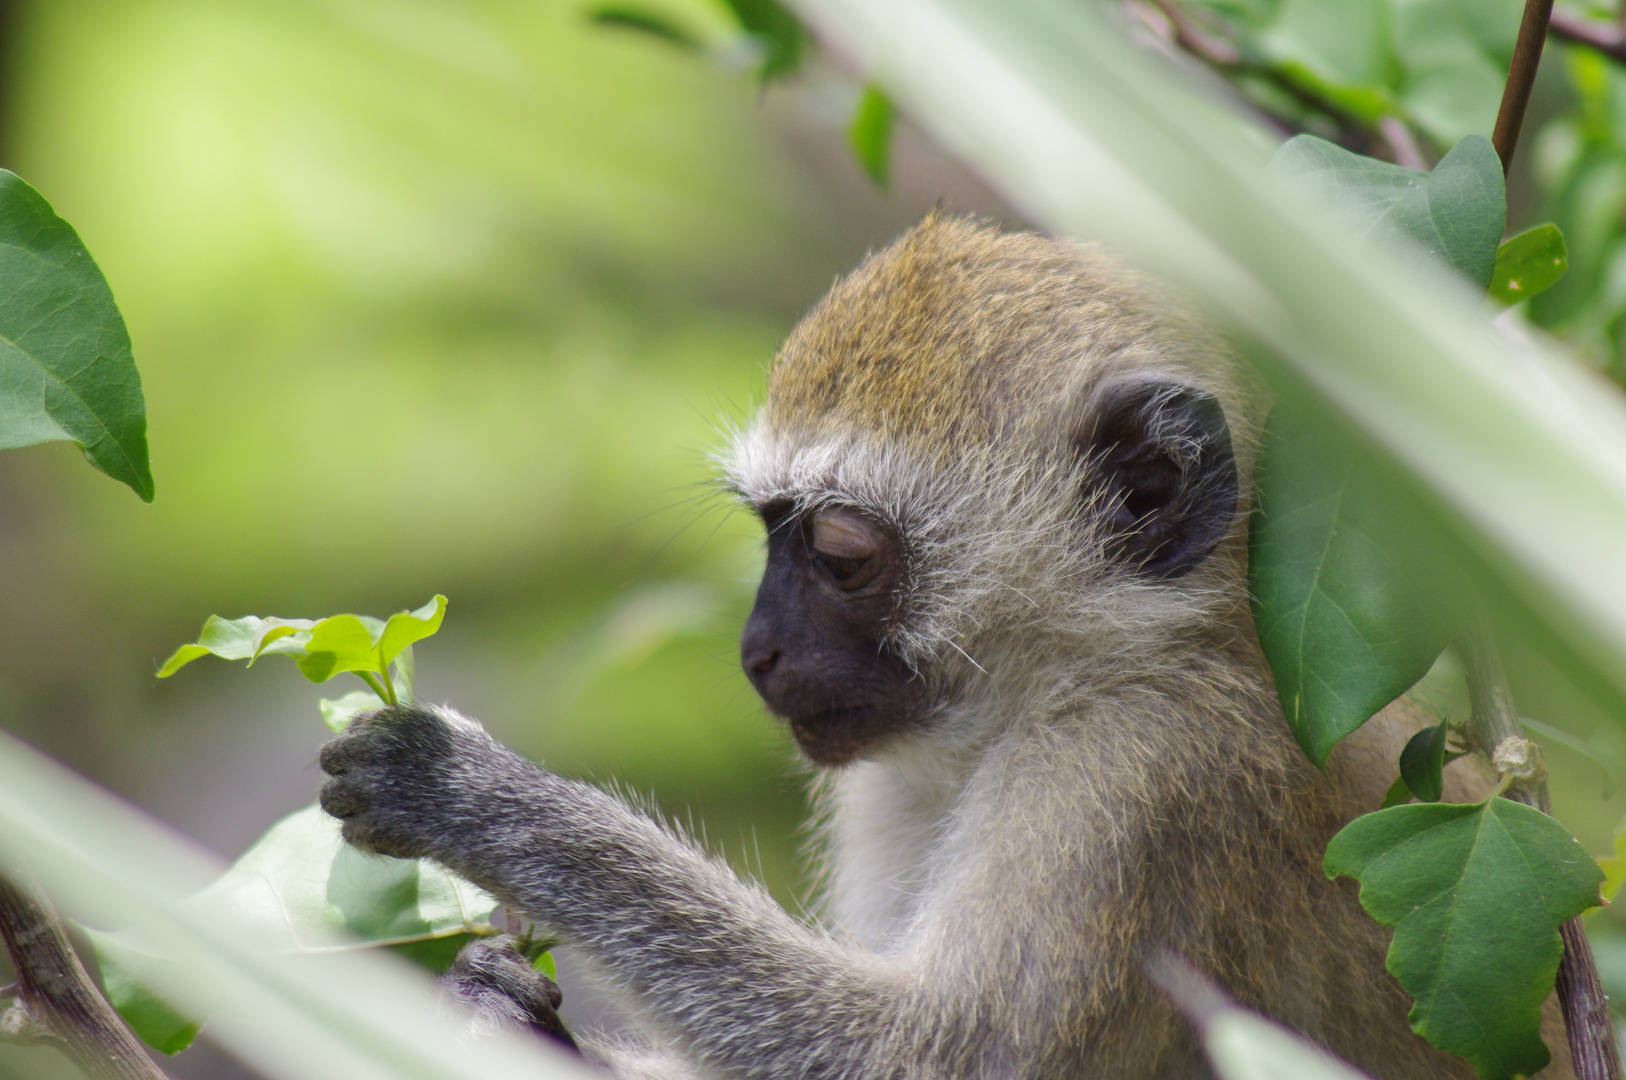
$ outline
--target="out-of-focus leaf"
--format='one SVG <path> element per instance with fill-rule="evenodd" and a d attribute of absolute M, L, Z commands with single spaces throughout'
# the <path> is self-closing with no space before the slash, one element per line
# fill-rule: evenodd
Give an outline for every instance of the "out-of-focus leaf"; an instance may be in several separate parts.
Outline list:
<path fill-rule="evenodd" d="M 790 75 L 800 67 L 808 47 L 809 37 L 797 16 L 776 0 L 723 0 L 738 20 L 741 28 L 760 42 L 764 50 L 764 56 L 758 70 L 761 78 L 765 81 Z"/>
<path fill-rule="evenodd" d="M 107 998 L 136 1035 L 149 1046 L 167 1055 L 174 1055 L 191 1045 L 202 1026 L 202 1021 L 192 1020 L 174 1009 L 151 990 L 154 967 L 174 964 L 150 953 L 114 934 L 81 927 L 93 945 Z"/>
<path fill-rule="evenodd" d="M 259 943 L 284 952 L 326 952 L 366 946 L 399 948 L 431 968 L 444 968 L 459 943 L 430 948 L 425 943 L 498 933 L 488 920 L 497 900 L 434 862 L 365 855 L 343 842 L 338 821 L 314 805 L 283 818 L 191 903 L 201 908 L 225 908 L 255 928 Z M 168 963 L 121 934 L 92 932 L 111 1001 L 144 1041 L 170 1055 L 187 1047 L 201 1026 L 167 1004 L 153 987 L 157 968 Z"/>
<path fill-rule="evenodd" d="M 883 188 L 888 187 L 890 170 L 892 138 L 895 119 L 895 107 L 878 87 L 868 86 L 865 90 L 849 130 L 849 141 L 857 157 L 875 184 Z"/>
<path fill-rule="evenodd" d="M 264 940 L 286 950 L 303 951 L 353 947 L 356 940 L 369 945 L 390 945 L 467 933 L 495 933 L 486 920 L 498 901 L 434 862 L 365 855 L 343 842 L 338 821 L 312 805 L 275 823 L 221 878 L 202 892 L 210 902 L 225 903 L 264 930 Z"/>
<path fill-rule="evenodd" d="M 1597 860 L 1605 879 L 1601 891 L 1602 897 L 1607 901 L 1613 902 L 1623 882 L 1626 882 L 1626 819 L 1615 830 L 1612 853 Z"/>
<path fill-rule="evenodd" d="M 313 682 L 322 682 L 341 672 L 352 671 L 385 674 L 391 663 L 415 642 L 433 635 L 442 626 L 447 600 L 439 594 L 418 610 L 395 613 L 387 621 L 345 613 L 315 621 L 247 616 L 231 621 L 212 616 L 207 620 L 197 642 L 180 647 L 159 669 L 158 678 L 168 677 L 193 660 L 211 654 L 227 659 L 255 659 L 264 654 L 291 656 L 304 675 Z"/>
<path fill-rule="evenodd" d="M 659 12 L 646 8 L 627 5 L 612 4 L 598 7 L 589 12 L 588 18 L 596 24 L 611 28 L 626 29 L 646 34 L 688 51 L 699 52 L 702 47 L 701 41 L 687 28 Z"/>
<path fill-rule="evenodd" d="M 1491 286 L 1506 215 L 1505 187 L 1500 161 L 1488 140 L 1481 136 L 1464 137 L 1429 174 L 1358 155 L 1311 135 L 1300 135 L 1286 142 L 1271 161 L 1269 171 L 1287 183 L 1319 194 L 1327 210 L 1345 220 L 1357 233 L 1402 233 L 1485 287 Z"/>
<path fill-rule="evenodd" d="M 1320 766 L 1336 742 L 1346 736 L 1425 675 L 1457 629 L 1452 603 L 1454 577 L 1434 556 L 1439 544 L 1395 499 L 1396 480 L 1370 458 L 1355 455 L 1325 423 L 1285 401 L 1269 417 L 1257 471 L 1258 496 L 1250 533 L 1250 572 L 1255 622 L 1290 727 L 1307 754 Z"/>
<path fill-rule="evenodd" d="M 1368 1080 L 1367 1076 L 1344 1063 L 1314 1043 L 1238 1005 L 1211 980 L 1174 953 L 1166 952 L 1149 957 L 1145 973 L 1176 1005 L 1196 1029 L 1218 1080 Z"/>
<path fill-rule="evenodd" d="M 1603 781 L 1602 798 L 1609 799 L 1620 783 L 1621 760 L 1617 752 L 1581 739 L 1558 727 L 1538 720 L 1521 717 L 1520 722 L 1523 727 L 1544 742 L 1561 746 L 1591 761 L 1601 771 Z"/>
<path fill-rule="evenodd" d="M 213 1038 L 256 1071 L 275 1080 L 518 1080 L 591 1076 L 577 1062 L 530 1041 L 497 1034 L 460 1045 L 454 1025 L 439 1015 L 433 984 L 375 949 L 295 956 L 269 950 L 258 929 L 231 906 L 202 895 L 183 900 L 177 894 L 212 877 L 213 860 L 162 826 L 0 731 L 0 863 L 29 863 L 47 892 L 64 911 L 93 925 L 125 924 L 147 952 L 175 961 L 151 968 L 159 995 L 183 1013 L 210 1014 Z"/>
<path fill-rule="evenodd" d="M 105 279 L 73 228 L 60 218 L 41 195 L 13 173 L 0 169 L 0 449 L 59 439 L 76 441 L 93 467 L 131 487 L 146 502 L 155 494 L 148 456 L 144 399 L 127 329 Z"/>
<path fill-rule="evenodd" d="M 1556 225 L 1548 223 L 1531 228 L 1504 241 L 1497 250 L 1494 275 L 1490 288 L 1491 297 L 1506 307 L 1535 295 L 1556 283 L 1568 269 L 1568 255 L 1563 234 Z"/>
<path fill-rule="evenodd" d="M 1498 797 L 1479 804 L 1428 803 L 1395 807 L 1358 818 L 1333 837 L 1324 859 L 1328 876 L 1348 875 L 1359 880 L 1361 905 L 1380 923 L 1396 928 L 1386 965 L 1415 1002 L 1409 1015 L 1414 1029 L 1439 1048 L 1466 1058 L 1485 1080 L 1533 1075 L 1550 1057 L 1540 1035 L 1541 1006 L 1553 988 L 1562 951 L 1558 925 L 1598 903 L 1604 874 L 1562 825 L 1541 811 Z"/>
<path fill-rule="evenodd" d="M 337 699 L 319 699 L 318 705 L 324 721 L 331 730 L 341 732 L 359 711 L 381 707 L 385 704 L 376 694 L 369 690 L 355 690 Z"/>

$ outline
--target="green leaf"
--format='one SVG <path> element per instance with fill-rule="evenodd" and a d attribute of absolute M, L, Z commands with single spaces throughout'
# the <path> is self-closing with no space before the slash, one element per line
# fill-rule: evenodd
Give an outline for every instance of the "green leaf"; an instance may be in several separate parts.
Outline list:
<path fill-rule="evenodd" d="M 1407 743 L 1400 754 L 1399 764 L 1401 777 L 1410 791 L 1422 802 L 1439 802 L 1443 794 L 1443 770 L 1446 760 L 1448 726 L 1443 723 L 1419 730 Z"/>
<path fill-rule="evenodd" d="M 646 8 L 615 4 L 597 7 L 588 14 L 589 20 L 601 26 L 636 31 L 659 39 L 667 43 L 692 52 L 699 52 L 703 44 L 692 32 L 661 13 Z"/>
<path fill-rule="evenodd" d="M 1623 882 L 1626 882 L 1626 819 L 1617 826 L 1613 839 L 1612 854 L 1596 860 L 1605 879 L 1600 893 L 1606 901 L 1613 902 Z"/>
<path fill-rule="evenodd" d="M 533 962 L 533 967 L 543 973 L 550 979 L 557 979 L 557 973 L 556 962 L 551 951 L 544 951 L 536 956 Z"/>
<path fill-rule="evenodd" d="M 496 899 L 435 863 L 363 854 L 342 841 L 339 821 L 312 805 L 277 822 L 217 880 L 187 903 L 196 906 L 223 905 L 255 927 L 257 941 L 279 952 L 320 953 L 364 947 L 394 947 L 427 966 L 443 969 L 463 940 L 498 932 L 487 917 L 497 905 Z M 90 930 L 110 1000 L 143 1041 L 169 1055 L 189 1046 L 201 1025 L 173 1009 L 151 989 L 158 968 L 170 962 L 141 947 L 132 935 Z"/>
<path fill-rule="evenodd" d="M 1378 809 L 1387 809 L 1392 806 L 1403 805 L 1412 800 L 1413 794 L 1404 777 L 1399 775 L 1387 792 Z"/>
<path fill-rule="evenodd" d="M 1468 1059 L 1485 1080 L 1532 1075 L 1547 1063 L 1549 1054 L 1539 1035 L 1542 1004 L 1553 988 L 1562 949 L 1559 924 L 1600 902 L 1599 887 L 1605 875 L 1556 819 L 1498 796 L 1479 804 L 1427 803 L 1395 807 L 1359 817 L 1333 838 L 1324 857 L 1327 876 L 1347 875 L 1359 880 L 1361 905 L 1379 922 L 1395 929 L 1386 967 L 1416 1001 L 1409 1015 L 1413 1029 L 1440 1048 Z"/>
<path fill-rule="evenodd" d="M 1268 418 L 1257 472 L 1258 494 L 1250 532 L 1250 576 L 1255 622 L 1289 726 L 1306 753 L 1320 766 L 1334 745 L 1425 675 L 1458 628 L 1452 598 L 1460 594 L 1453 571 L 1438 558 L 1438 541 L 1425 530 L 1416 513 L 1396 502 L 1396 481 L 1375 460 L 1359 456 L 1304 406 L 1283 400 Z"/>
<path fill-rule="evenodd" d="M 877 86 L 866 87 L 849 131 L 849 140 L 857 157 L 874 183 L 881 188 L 887 188 L 889 179 L 892 137 L 896 113 L 894 105 Z"/>
<path fill-rule="evenodd" d="M 14 174 L 0 169 L 0 371 L 0 449 L 59 439 L 77 442 L 92 466 L 131 487 L 146 502 L 155 495 L 147 449 L 145 404 L 127 330 L 104 276 L 71 226 L 56 215 L 45 198 Z"/>
<path fill-rule="evenodd" d="M 191 1020 L 174 1009 L 149 989 L 155 967 L 169 965 L 170 961 L 152 954 L 126 940 L 126 935 L 109 933 L 81 926 L 94 948 L 106 997 L 135 1034 L 147 1045 L 167 1055 L 173 1055 L 190 1046 L 201 1028 L 203 1022 Z"/>
<path fill-rule="evenodd" d="M 318 705 L 324 721 L 330 729 L 341 733 L 357 713 L 369 709 L 381 707 L 385 704 L 376 694 L 369 690 L 357 690 L 346 694 L 337 699 L 319 699 Z"/>
<path fill-rule="evenodd" d="M 809 39 L 807 32 L 797 17 L 776 0 L 723 0 L 735 15 L 742 29 L 761 43 L 764 53 L 758 72 L 764 82 L 794 73 L 800 66 L 807 50 Z"/>
<path fill-rule="evenodd" d="M 367 945 L 396 945 L 465 933 L 490 934 L 497 931 L 485 920 L 498 903 L 493 897 L 435 863 L 363 854 L 343 842 L 338 821 L 312 805 L 279 821 L 201 895 L 216 903 L 223 901 L 264 930 L 265 939 L 272 947 L 288 951 L 323 951 L 354 946 L 358 938 Z"/>
<path fill-rule="evenodd" d="M 1493 280 L 1489 290 L 1492 298 L 1505 306 L 1510 306 L 1545 290 L 1561 279 L 1568 269 L 1568 253 L 1563 234 L 1557 226 L 1549 223 L 1533 227 L 1510 238 L 1501 244 L 1497 251 Z"/>
<path fill-rule="evenodd" d="M 196 643 L 181 646 L 158 670 L 158 678 L 168 677 L 193 660 L 211 654 L 230 660 L 254 660 L 263 655 L 286 655 L 292 657 L 303 674 L 313 682 L 322 682 L 343 671 L 387 674 L 392 661 L 406 657 L 390 680 L 399 697 L 404 684 L 406 701 L 411 701 L 411 644 L 435 634 L 443 622 L 447 600 L 439 594 L 417 611 L 395 613 L 387 621 L 345 613 L 320 620 L 245 617 L 228 621 L 213 615 L 206 621 Z"/>
<path fill-rule="evenodd" d="M 1491 286 L 1506 215 L 1506 195 L 1500 160 L 1488 140 L 1479 135 L 1460 140 L 1429 174 L 1352 153 L 1316 136 L 1299 135 L 1285 143 L 1270 161 L 1269 171 L 1288 183 L 1319 195 L 1334 214 L 1360 235 L 1404 234 L 1484 287 Z"/>

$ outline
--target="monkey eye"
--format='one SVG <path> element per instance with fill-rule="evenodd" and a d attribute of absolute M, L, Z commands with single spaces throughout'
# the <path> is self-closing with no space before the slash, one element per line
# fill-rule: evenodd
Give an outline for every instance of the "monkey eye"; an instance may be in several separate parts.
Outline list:
<path fill-rule="evenodd" d="M 871 582 L 880 572 L 882 560 L 878 558 L 885 546 L 885 537 L 879 527 L 856 511 L 840 508 L 831 508 L 815 512 L 809 526 L 810 558 L 831 576 L 839 587 L 845 590 L 855 590 Z"/>

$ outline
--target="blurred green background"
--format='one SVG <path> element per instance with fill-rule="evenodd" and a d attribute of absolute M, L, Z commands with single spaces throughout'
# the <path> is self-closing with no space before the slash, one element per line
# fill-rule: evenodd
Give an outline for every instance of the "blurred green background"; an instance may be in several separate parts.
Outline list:
<path fill-rule="evenodd" d="M 709 455 L 758 400 L 777 341 L 838 273 L 936 203 L 1000 213 L 986 191 L 919 141 L 903 135 L 893 192 L 876 191 L 846 150 L 845 124 L 860 87 L 819 63 L 788 86 L 759 87 L 748 43 L 707 0 L 666 5 L 711 44 L 710 59 L 588 20 L 583 4 L 529 0 L 56 0 L 6 5 L 1 161 L 43 191 L 101 262 L 129 324 L 145 386 L 157 499 L 150 507 L 89 469 L 65 443 L 0 455 L 0 723 L 230 857 L 316 791 L 315 748 L 327 736 L 314 703 L 351 685 L 310 686 L 286 665 L 199 664 L 160 684 L 152 671 L 209 613 L 315 616 L 346 610 L 385 615 L 444 591 L 452 600 L 442 636 L 418 649 L 419 695 L 454 704 L 560 772 L 610 781 L 657 804 L 795 906 L 803 780 L 788 740 L 738 672 L 736 639 L 760 568 L 760 528 L 713 489 Z"/>
<path fill-rule="evenodd" d="M 326 736 L 314 703 L 352 686 L 311 687 L 286 666 L 199 663 L 161 684 L 151 672 L 210 615 L 385 614 L 448 594 L 446 630 L 418 650 L 419 695 L 458 706 L 551 767 L 647 796 L 795 908 L 804 896 L 796 850 L 804 779 L 788 741 L 738 673 L 735 642 L 761 566 L 759 527 L 713 489 L 708 458 L 759 399 L 775 344 L 835 276 L 937 203 L 1020 222 L 973 178 L 902 126 L 888 192 L 875 188 L 855 162 L 845 134 L 861 85 L 826 58 L 765 89 L 748 42 L 718 0 L 648 0 L 702 43 L 699 55 L 588 19 L 594 3 L 547 0 L 12 0 L 0 4 L 0 161 L 43 191 L 101 262 L 129 323 L 147 395 L 157 501 L 147 507 L 59 443 L 0 455 L 0 723 L 230 857 L 316 791 L 315 748 Z M 1464 133 L 1488 132 L 1518 20 L 1518 0 L 1196 0 L 1182 9 L 1250 59 L 1214 87 L 1368 153 L 1385 118 L 1402 118 L 1430 161 Z M 1626 322 L 1626 67 L 1557 42 L 1550 46 L 1512 179 L 1513 227 L 1557 220 L 1571 245 L 1570 276 L 1510 323 L 1560 334 L 1585 361 L 1619 379 Z M 1603 716 L 1510 627 L 1506 647 L 1521 707 L 1610 762 L 1620 760 L 1626 731 Z M 1605 851 L 1624 803 L 1591 759 L 1548 740 L 1557 812 L 1594 850 Z M 1166 3 L 1122 4 L 1131 32 L 1173 53 Z M 238 1075 L 206 1045 L 173 1062 L 175 1076 Z M 1428 688 L 1440 708 L 1461 711 L 1459 679 L 1445 663 Z M 565 975 L 567 1010 L 601 1008 Z"/>

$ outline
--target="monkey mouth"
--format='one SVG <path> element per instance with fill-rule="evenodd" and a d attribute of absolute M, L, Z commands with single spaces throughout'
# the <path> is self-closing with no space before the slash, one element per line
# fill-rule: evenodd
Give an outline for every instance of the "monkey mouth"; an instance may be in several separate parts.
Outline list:
<path fill-rule="evenodd" d="M 849 764 L 900 730 L 903 725 L 883 711 L 866 705 L 840 705 L 814 712 L 783 716 L 803 753 L 814 763 L 821 766 L 832 767 Z"/>

